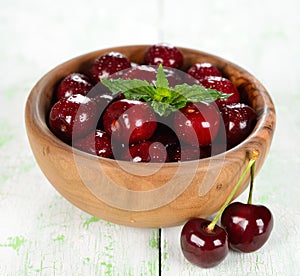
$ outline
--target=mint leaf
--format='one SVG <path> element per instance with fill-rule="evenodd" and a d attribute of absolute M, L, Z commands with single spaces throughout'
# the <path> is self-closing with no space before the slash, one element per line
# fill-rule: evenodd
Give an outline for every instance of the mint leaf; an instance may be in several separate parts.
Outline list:
<path fill-rule="evenodd" d="M 167 116 L 174 112 L 178 110 L 177 108 L 167 103 L 160 102 L 156 101 L 152 101 L 151 104 L 151 106 L 155 112 L 161 116 Z"/>
<path fill-rule="evenodd" d="M 168 80 L 165 75 L 162 65 L 160 64 L 157 71 L 156 80 L 156 87 L 158 88 L 162 88 L 169 89 L 169 84 Z"/>
<path fill-rule="evenodd" d="M 190 85 L 186 84 L 177 85 L 173 88 L 170 88 L 168 80 L 165 75 L 162 64 L 158 66 L 155 86 L 147 81 L 138 79 L 100 79 L 103 85 L 104 85 L 113 93 L 111 94 L 123 93 L 127 99 L 142 100 L 146 102 L 149 102 L 154 111 L 161 116 L 167 116 L 171 113 L 176 111 L 181 108 L 185 107 L 187 102 L 196 102 L 211 103 L 218 99 L 225 99 L 231 96 L 231 94 L 225 94 L 213 89 L 208 89 L 200 85 Z"/>
<path fill-rule="evenodd" d="M 131 99 L 137 100 L 141 100 L 142 99 L 146 101 L 150 101 L 152 97 L 151 97 L 155 92 L 155 88 L 151 84 L 144 80 L 135 79 L 131 80 L 129 79 L 125 80 L 118 78 L 120 79 L 101 79 L 102 84 L 106 86 L 113 93 L 111 94 L 116 94 L 122 92 L 126 98 Z"/>
<path fill-rule="evenodd" d="M 211 103 L 218 99 L 225 99 L 231 96 L 231 94 L 225 94 L 213 89 L 208 89 L 204 87 L 201 85 L 193 85 L 191 86 L 187 84 L 183 84 L 181 85 L 176 85 L 174 88 L 174 92 L 177 93 L 186 99 L 187 102 L 198 102 Z"/>

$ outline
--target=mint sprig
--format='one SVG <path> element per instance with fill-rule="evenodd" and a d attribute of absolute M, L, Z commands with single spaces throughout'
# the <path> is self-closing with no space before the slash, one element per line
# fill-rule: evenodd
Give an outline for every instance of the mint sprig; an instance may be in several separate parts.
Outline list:
<path fill-rule="evenodd" d="M 225 99 L 231 96 L 231 94 L 225 94 L 213 89 L 208 89 L 200 85 L 190 85 L 186 84 L 177 85 L 173 88 L 170 87 L 168 80 L 165 75 L 162 65 L 159 65 L 157 72 L 155 85 L 144 80 L 134 79 L 128 79 L 124 80 L 119 78 L 117 79 L 108 79 L 100 78 L 101 82 L 114 94 L 122 92 L 127 99 L 140 100 L 144 100 L 145 102 L 149 102 L 154 111 L 161 116 L 167 116 L 171 113 L 185 106 L 187 102 L 201 102 L 209 104 L 218 99 Z"/>

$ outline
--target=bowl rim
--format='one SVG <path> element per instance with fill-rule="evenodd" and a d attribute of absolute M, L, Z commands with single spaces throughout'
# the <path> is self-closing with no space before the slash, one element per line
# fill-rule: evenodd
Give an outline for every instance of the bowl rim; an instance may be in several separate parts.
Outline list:
<path fill-rule="evenodd" d="M 113 163 L 123 162 L 127 163 L 131 163 L 133 162 L 123 160 L 101 157 L 79 150 L 64 142 L 52 133 L 48 126 L 47 121 L 46 114 L 41 111 L 39 104 L 43 95 L 40 88 L 49 77 L 50 76 L 56 76 L 56 72 L 79 60 L 86 61 L 89 57 L 96 56 L 100 52 L 120 51 L 122 54 L 122 49 L 129 49 L 138 47 L 140 49 L 145 49 L 151 46 L 147 44 L 137 44 L 135 45 L 125 45 L 110 47 L 93 51 L 71 58 L 58 65 L 43 75 L 33 87 L 28 95 L 25 107 L 25 122 L 27 129 L 30 123 L 29 118 L 35 122 L 34 126 L 45 139 L 52 144 L 70 153 L 82 156 L 82 157 L 93 160 L 102 160 L 106 162 Z M 243 68 L 238 65 L 219 56 L 203 51 L 190 48 L 175 46 L 184 53 L 187 52 L 210 57 L 216 59 L 222 63 L 225 63 L 237 70 L 244 73 L 251 80 L 250 82 L 255 84 L 255 89 L 261 93 L 259 93 L 260 101 L 264 104 L 260 114 L 257 114 L 257 121 L 252 131 L 247 138 L 237 145 L 230 149 L 212 156 L 205 158 L 186 161 L 172 162 L 165 162 L 164 164 L 169 167 L 178 166 L 178 163 L 199 163 L 204 162 L 209 159 L 218 159 L 223 158 L 239 150 L 251 142 L 262 132 L 264 128 L 272 128 L 272 137 L 274 132 L 276 124 L 276 114 L 274 105 L 270 95 L 267 90 L 257 78 Z M 149 162 L 151 163 L 142 163 L 134 163 L 141 166 L 148 165 L 155 166 L 162 163 Z M 268 121 L 267 119 L 273 116 L 273 126 L 268 126 L 264 124 Z M 269 102 L 270 107 L 265 103 Z"/>

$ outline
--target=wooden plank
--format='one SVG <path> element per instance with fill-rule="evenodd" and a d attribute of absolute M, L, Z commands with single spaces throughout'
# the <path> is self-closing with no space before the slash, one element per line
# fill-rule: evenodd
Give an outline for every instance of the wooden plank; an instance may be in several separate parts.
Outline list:
<path fill-rule="evenodd" d="M 18 173 L 1 183 L 0 224 L 0 275 L 68 275 L 76 273 L 78 275 L 158 275 L 158 229 L 143 229 L 120 226 L 93 217 L 81 211 L 62 198 L 47 182 L 34 165 L 30 171 Z M 18 189 L 12 189 L 16 185 Z"/>

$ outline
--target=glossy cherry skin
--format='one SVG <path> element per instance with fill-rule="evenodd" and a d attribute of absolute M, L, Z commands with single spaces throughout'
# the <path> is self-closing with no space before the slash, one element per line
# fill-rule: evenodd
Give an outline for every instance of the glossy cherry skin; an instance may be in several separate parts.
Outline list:
<path fill-rule="evenodd" d="M 73 146 L 81 150 L 101 157 L 112 158 L 113 156 L 111 145 L 111 140 L 109 135 L 103 131 L 96 129 L 96 130 L 85 137 L 77 140 L 73 142 Z"/>
<path fill-rule="evenodd" d="M 171 162 L 177 162 L 182 161 L 180 162 L 186 161 L 197 160 L 201 158 L 200 148 L 196 146 L 188 145 L 184 145 L 180 146 L 174 145 L 176 146 L 171 146 L 168 148 L 169 160 Z"/>
<path fill-rule="evenodd" d="M 150 83 L 155 84 L 156 76 L 157 71 L 155 67 L 146 65 L 139 65 L 127 70 L 126 69 L 123 75 L 122 74 L 122 79 L 126 80 L 127 79 L 136 79 L 145 80 Z"/>
<path fill-rule="evenodd" d="M 64 141 L 68 143 L 77 138 L 86 136 L 91 130 L 96 128 L 97 121 L 98 119 L 96 115 L 97 113 L 97 107 L 95 102 L 89 98 L 80 94 L 76 94 L 67 98 L 62 98 L 52 106 L 49 116 L 49 126 L 53 133 L 59 138 Z"/>
<path fill-rule="evenodd" d="M 223 77 L 214 76 L 210 76 L 199 80 L 201 84 L 202 85 L 206 88 L 210 88 L 226 94 L 232 94 L 231 96 L 225 99 L 217 99 L 215 102 L 219 107 L 225 104 L 238 103 L 240 102 L 240 95 L 237 89 L 234 85 L 230 80 Z"/>
<path fill-rule="evenodd" d="M 157 127 L 155 132 L 151 139 L 152 142 L 158 142 L 162 144 L 167 148 L 173 146 L 179 146 L 179 141 L 175 133 L 169 126 L 164 123 L 160 122 L 157 122 Z M 167 124 L 167 119 L 166 122 Z"/>
<path fill-rule="evenodd" d="M 129 148 L 129 151 L 125 150 L 122 157 L 123 160 L 131 161 L 137 163 L 141 162 L 162 163 L 167 161 L 168 159 L 168 155 L 166 149 L 163 144 L 157 142 L 145 141 L 140 143 L 131 145 Z"/>
<path fill-rule="evenodd" d="M 164 43 L 160 43 L 151 46 L 146 50 L 144 58 L 145 63 L 149 65 L 157 65 L 162 64 L 164 67 L 179 68 L 182 66 L 183 62 L 183 56 L 180 50 L 174 46 L 169 44 Z"/>
<path fill-rule="evenodd" d="M 188 261 L 194 264 L 203 268 L 208 268 L 213 267 L 217 265 L 224 260 L 228 253 L 228 237 L 226 231 L 222 228 L 216 225 L 213 231 L 209 232 L 206 228 L 210 223 L 210 221 L 205 219 L 199 218 L 195 218 L 188 221 L 184 226 L 181 232 L 181 247 L 183 254 Z"/>
<path fill-rule="evenodd" d="M 118 100 L 123 99 L 125 98 L 123 94 L 121 93 L 113 95 L 110 93 L 106 93 L 108 94 L 103 94 L 95 96 L 93 99 L 97 105 L 97 110 L 96 115 L 98 119 L 98 125 L 97 125 L 99 129 L 104 129 L 103 126 L 103 116 L 105 111 L 109 105 Z"/>
<path fill-rule="evenodd" d="M 128 144 L 136 143 L 145 140 L 149 139 L 154 133 L 156 129 L 157 124 L 156 120 L 156 116 L 153 110 L 144 102 L 133 100 L 123 99 L 114 102 L 106 109 L 103 115 L 103 123 L 104 129 L 108 134 L 112 136 L 113 140 L 117 139 L 118 140 L 123 143 Z"/>
<path fill-rule="evenodd" d="M 174 120 L 174 128 L 179 139 L 184 142 L 188 144 L 193 145 L 206 146 L 212 143 L 218 132 L 219 128 L 220 121 L 220 117 L 219 113 L 215 107 L 211 104 L 197 103 L 188 103 L 185 107 L 180 109 L 175 115 Z"/>
<path fill-rule="evenodd" d="M 238 103 L 236 104 L 224 105 L 220 107 L 220 113 L 222 117 L 224 125 L 225 134 L 227 141 L 227 150 L 235 146 L 240 143 L 247 138 L 247 137 L 251 132 L 256 121 L 256 114 L 253 108 L 245 104 Z"/>
<path fill-rule="evenodd" d="M 221 219 L 221 223 L 227 232 L 228 233 L 229 245 L 231 249 L 242 252 L 252 252 L 257 250 L 263 246 L 268 239 L 272 230 L 273 226 L 273 218 L 272 214 L 269 209 L 264 206 L 260 205 L 245 204 L 238 202 L 234 202 L 227 206 L 222 215 Z"/>
<path fill-rule="evenodd" d="M 218 68 L 211 64 L 212 63 L 197 63 L 192 66 L 188 69 L 187 73 L 193 77 L 198 80 L 200 80 L 206 77 L 213 76 L 215 76 L 222 77 L 222 73 L 218 70 Z"/>
<path fill-rule="evenodd" d="M 111 75 L 131 67 L 131 63 L 130 62 L 125 55 L 122 54 L 117 52 L 110 52 L 108 53 L 103 55 L 95 59 L 92 64 L 90 68 L 90 72 L 91 78 L 95 84 L 96 83 L 99 82 L 100 78 L 107 78 Z"/>
<path fill-rule="evenodd" d="M 55 93 L 55 99 L 56 101 L 60 99 L 61 98 L 68 98 L 68 97 L 76 94 L 87 95 L 88 93 L 93 87 L 88 78 L 86 75 L 79 73 L 72 73 L 65 77 L 59 84 Z"/>
<path fill-rule="evenodd" d="M 136 79 L 145 80 L 155 86 L 156 82 L 157 66 L 140 65 L 135 67 L 128 70 L 125 70 L 123 75 L 122 76 L 123 79 Z M 167 79 L 168 79 L 170 88 L 175 86 L 175 85 L 183 83 L 182 76 L 186 74 L 182 72 L 182 71 L 171 68 L 164 68 L 163 70 Z"/>

